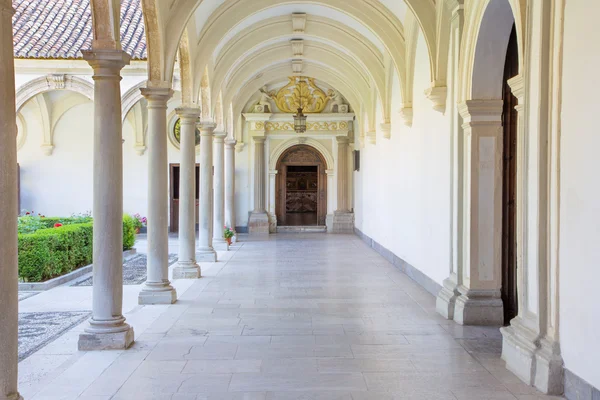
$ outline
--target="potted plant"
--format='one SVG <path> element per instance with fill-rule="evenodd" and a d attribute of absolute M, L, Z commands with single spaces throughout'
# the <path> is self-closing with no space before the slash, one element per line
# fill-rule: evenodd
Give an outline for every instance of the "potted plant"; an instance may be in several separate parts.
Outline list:
<path fill-rule="evenodd" d="M 227 241 L 230 246 L 232 242 L 232 238 L 235 234 L 235 232 L 231 229 L 229 227 L 225 226 L 224 229 L 224 233 L 223 235 L 224 237 Z"/>
<path fill-rule="evenodd" d="M 147 218 L 145 217 L 143 217 L 139 214 L 135 214 L 133 217 L 135 225 L 136 233 L 137 234 L 139 234 L 141 228 L 147 225 Z"/>

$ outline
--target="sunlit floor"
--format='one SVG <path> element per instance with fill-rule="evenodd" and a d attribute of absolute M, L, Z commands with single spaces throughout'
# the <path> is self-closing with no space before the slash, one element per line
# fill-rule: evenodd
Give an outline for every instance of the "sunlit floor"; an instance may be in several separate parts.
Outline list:
<path fill-rule="evenodd" d="M 506 370 L 500 358 L 501 338 L 497 328 L 461 327 L 440 317 L 435 311 L 435 299 L 353 235 L 279 234 L 259 241 L 246 237 L 229 252 L 218 254 L 225 261 L 202 265 L 206 277 L 196 281 L 176 281 L 181 300 L 171 306 L 135 306 L 135 287 L 126 291 L 126 315 L 136 332 L 136 343 L 131 350 L 87 353 L 75 351 L 78 328 L 20 363 L 22 394 L 28 399 L 106 399 L 183 400 L 199 399 L 228 400 L 385 400 L 398 399 L 431 400 L 532 400 L 553 398 L 539 394 Z M 86 288 L 60 288 L 62 297 L 78 293 L 82 299 L 77 308 L 90 306 Z M 24 300 L 22 304 L 32 307 L 46 295 L 47 308 L 52 294 L 46 293 Z M 137 248 L 143 250 L 143 241 Z"/>

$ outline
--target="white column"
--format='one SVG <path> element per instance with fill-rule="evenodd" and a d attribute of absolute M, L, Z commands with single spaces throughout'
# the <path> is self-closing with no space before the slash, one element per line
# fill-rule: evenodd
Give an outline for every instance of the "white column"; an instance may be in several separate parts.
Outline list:
<path fill-rule="evenodd" d="M 196 256 L 197 261 L 217 262 L 217 255 L 212 245 L 213 189 L 213 133 L 215 128 L 215 124 L 209 123 L 201 123 L 199 126 L 201 134 L 200 147 L 200 177 L 199 222 L 199 241 Z"/>
<path fill-rule="evenodd" d="M 265 206 L 265 193 L 266 189 L 265 184 L 265 136 L 253 136 L 255 149 L 254 160 L 254 209 L 250 217 L 249 226 L 249 234 L 269 234 L 269 221 Z"/>
<path fill-rule="evenodd" d="M 214 192 L 213 196 L 214 202 L 213 239 L 213 247 L 217 250 L 228 250 L 228 245 L 223 235 L 225 223 L 224 209 L 225 203 L 224 199 L 225 191 L 224 158 L 224 142 L 226 134 L 222 132 L 214 134 L 213 160 L 214 170 Z"/>
<path fill-rule="evenodd" d="M 460 245 L 462 232 L 463 192 L 462 184 L 463 174 L 463 140 L 462 121 L 457 106 L 459 97 L 458 90 L 460 54 L 460 50 L 464 20 L 464 0 L 453 0 L 455 4 L 448 4 L 453 8 L 451 23 L 451 35 L 450 40 L 451 52 L 449 61 L 451 70 L 448 82 L 448 87 L 450 98 L 455 100 L 449 104 L 451 148 L 450 160 L 450 180 L 451 186 L 449 199 L 451 204 L 450 233 L 450 240 L 448 244 L 450 249 L 450 260 L 449 277 L 444 280 L 442 288 L 438 294 L 436 301 L 436 310 L 447 319 L 454 319 L 455 300 L 461 295 L 457 287 L 462 284 L 462 249 Z"/>
<path fill-rule="evenodd" d="M 235 151 L 236 139 L 227 139 L 225 142 L 225 216 L 225 224 L 233 230 L 235 231 L 236 222 L 235 213 Z"/>
<path fill-rule="evenodd" d="M 180 119 L 180 151 L 181 155 L 180 168 L 179 213 L 179 257 L 177 265 L 173 268 L 173 279 L 198 279 L 201 275 L 201 267 L 196 263 L 195 246 L 196 170 L 195 140 L 196 125 L 200 112 L 200 108 L 188 107 L 176 108 L 177 115 Z"/>
<path fill-rule="evenodd" d="M 277 229 L 276 199 L 276 187 L 277 183 L 276 182 L 277 178 L 278 170 L 270 170 L 269 173 L 269 221 L 270 227 L 269 229 L 270 233 L 276 233 Z"/>
<path fill-rule="evenodd" d="M 462 245 L 463 249 L 462 277 L 463 283 L 458 288 L 460 295 L 456 300 L 454 319 L 457 323 L 467 325 L 502 325 L 504 318 L 500 289 L 502 284 L 501 273 L 502 195 L 502 162 L 503 146 L 501 118 L 503 107 L 503 100 L 470 100 L 459 105 L 459 110 L 463 119 L 464 141 L 464 201 Z"/>
<path fill-rule="evenodd" d="M 176 290 L 171 286 L 168 277 L 168 166 L 166 121 L 167 103 L 173 93 L 172 89 L 161 87 L 141 88 L 142 95 L 147 99 L 148 121 L 148 160 L 149 164 L 148 195 L 148 210 L 147 235 L 148 243 L 147 280 L 140 293 L 138 299 L 139 304 L 173 304 L 177 298 Z"/>
<path fill-rule="evenodd" d="M 18 381 L 18 263 L 17 228 L 18 202 L 16 124 L 14 63 L 13 52 L 12 20 L 13 10 L 10 1 L 2 0 L 0 4 L 0 72 L 2 76 L 0 83 L 0 222 L 3 226 L 0 230 L 0 400 L 15 400 L 22 399 L 17 391 Z"/>
<path fill-rule="evenodd" d="M 122 313 L 123 289 L 123 272 L 122 268 L 123 236 L 123 165 L 120 76 L 120 70 L 129 63 L 130 56 L 121 50 L 94 50 L 82 52 L 84 57 L 94 70 L 94 100 L 93 209 L 94 226 L 93 237 L 93 293 L 92 316 L 90 324 L 80 336 L 78 346 L 80 350 L 126 349 L 133 343 L 134 337 L 133 329 L 126 323 Z"/>

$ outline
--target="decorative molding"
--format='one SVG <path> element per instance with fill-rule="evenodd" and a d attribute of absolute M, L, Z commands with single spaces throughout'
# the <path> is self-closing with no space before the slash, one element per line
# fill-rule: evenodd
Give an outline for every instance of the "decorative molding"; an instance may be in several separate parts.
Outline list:
<path fill-rule="evenodd" d="M 148 85 L 146 80 L 145 80 L 128 89 L 122 96 L 121 101 L 122 122 L 124 122 L 128 114 L 131 110 L 139 101 L 143 99 L 140 89 L 147 87 Z"/>
<path fill-rule="evenodd" d="M 376 144 L 376 131 L 374 130 L 366 132 L 366 136 L 368 137 L 369 141 L 369 143 L 374 144 Z"/>
<path fill-rule="evenodd" d="M 304 40 L 302 39 L 293 39 L 290 41 L 292 49 L 292 53 L 294 57 L 302 57 L 304 54 Z"/>
<path fill-rule="evenodd" d="M 399 113 L 405 125 L 409 127 L 412 127 L 413 119 L 413 109 L 412 104 L 403 104 L 400 110 L 399 109 Z"/>
<path fill-rule="evenodd" d="M 282 154 L 288 149 L 296 145 L 300 144 L 304 144 L 312 147 L 318 151 L 324 157 L 327 164 L 327 169 L 333 169 L 335 164 L 334 163 L 334 158 L 330 151 L 320 142 L 316 140 L 311 138 L 307 138 L 303 143 L 300 143 L 299 138 L 294 138 L 284 142 L 271 151 L 271 154 L 269 160 L 269 169 L 273 170 L 277 168 L 277 162 Z"/>
<path fill-rule="evenodd" d="M 330 98 L 325 92 L 316 85 L 314 78 L 299 76 L 288 77 L 289 83 L 275 93 L 274 91 L 270 93 L 271 98 L 275 101 L 277 108 L 284 113 L 296 113 L 297 109 L 302 106 L 305 113 L 320 113 L 325 110 Z"/>
<path fill-rule="evenodd" d="M 292 60 L 292 72 L 295 74 L 302 74 L 304 66 L 304 64 L 303 60 Z"/>
<path fill-rule="evenodd" d="M 304 13 L 293 13 L 292 16 L 292 29 L 294 33 L 305 33 L 307 15 Z"/>
<path fill-rule="evenodd" d="M 380 124 L 380 127 L 383 133 L 383 137 L 386 139 L 390 139 L 391 137 L 391 123 L 389 122 L 384 123 Z"/>
<path fill-rule="evenodd" d="M 349 129 L 349 123 L 345 121 L 337 122 L 329 122 L 321 121 L 319 122 L 307 122 L 307 131 L 344 131 Z M 273 122 L 269 121 L 265 123 L 259 122 L 254 122 L 256 129 L 252 130 L 261 130 L 264 128 L 265 132 L 282 131 L 294 131 L 294 122 Z"/>
<path fill-rule="evenodd" d="M 239 141 L 235 144 L 235 148 L 236 152 L 241 153 L 243 150 L 245 146 L 245 143 L 241 141 Z"/>
<path fill-rule="evenodd" d="M 428 99 L 433 103 L 433 109 L 438 112 L 445 113 L 446 106 L 447 90 L 447 86 L 433 86 L 425 90 L 425 94 Z"/>
<path fill-rule="evenodd" d="M 50 75 L 40 77 L 26 83 L 17 89 L 16 94 L 16 111 L 18 113 L 27 101 L 39 94 L 54 90 L 68 90 L 76 92 L 86 97 L 93 102 L 94 94 L 94 86 L 91 82 L 76 76 L 65 74 L 48 74 Z"/>

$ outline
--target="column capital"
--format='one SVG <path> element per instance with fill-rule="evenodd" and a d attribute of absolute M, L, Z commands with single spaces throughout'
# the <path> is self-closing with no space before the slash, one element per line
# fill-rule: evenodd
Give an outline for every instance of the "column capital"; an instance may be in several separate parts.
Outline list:
<path fill-rule="evenodd" d="M 278 170 L 269 170 L 269 175 L 274 176 L 278 174 Z"/>
<path fill-rule="evenodd" d="M 336 140 L 338 144 L 349 144 L 350 140 L 347 136 L 336 136 Z"/>
<path fill-rule="evenodd" d="M 225 143 L 226 148 L 233 149 L 234 149 L 237 143 L 237 140 L 235 139 L 227 139 L 226 138 Z"/>
<path fill-rule="evenodd" d="M 262 136 L 252 136 L 253 140 L 257 143 L 264 143 L 266 141 L 266 137 Z"/>
<path fill-rule="evenodd" d="M 179 107 L 174 110 L 183 123 L 186 120 L 190 120 L 188 121 L 194 122 L 199 118 L 200 114 L 201 111 L 199 107 Z"/>
<path fill-rule="evenodd" d="M 507 81 L 510 87 L 513 94 L 518 100 L 519 104 L 522 105 L 524 99 L 525 91 L 525 84 L 523 76 L 520 73 Z"/>
<path fill-rule="evenodd" d="M 325 170 L 326 175 L 329 176 L 334 176 L 335 174 L 335 170 L 333 169 L 329 169 Z"/>
<path fill-rule="evenodd" d="M 166 107 L 167 101 L 172 97 L 174 92 L 171 88 L 159 87 L 148 87 L 139 89 L 143 97 L 147 99 L 149 103 L 148 107 L 152 107 L 151 103 L 158 103 L 157 106 L 162 106 Z"/>
<path fill-rule="evenodd" d="M 212 134 L 214 135 L 214 140 L 220 142 L 224 142 L 227 135 L 227 133 L 225 132 L 220 131 L 216 131 Z"/>
<path fill-rule="evenodd" d="M 464 125 L 481 124 L 495 124 L 501 122 L 501 118 L 503 110 L 503 100 L 468 100 L 459 104 L 458 109 L 459 112 L 464 121 Z"/>
<path fill-rule="evenodd" d="M 202 136 L 212 136 L 217 125 L 211 122 L 201 122 L 197 125 L 200 131 L 201 135 Z"/>
<path fill-rule="evenodd" d="M 131 57 L 124 50 L 104 49 L 94 49 L 90 50 L 82 50 L 83 59 L 87 61 L 94 70 L 94 74 L 93 78 L 96 79 L 104 77 L 107 78 L 112 78 L 116 76 L 120 81 L 120 71 L 125 65 L 129 65 Z"/>

